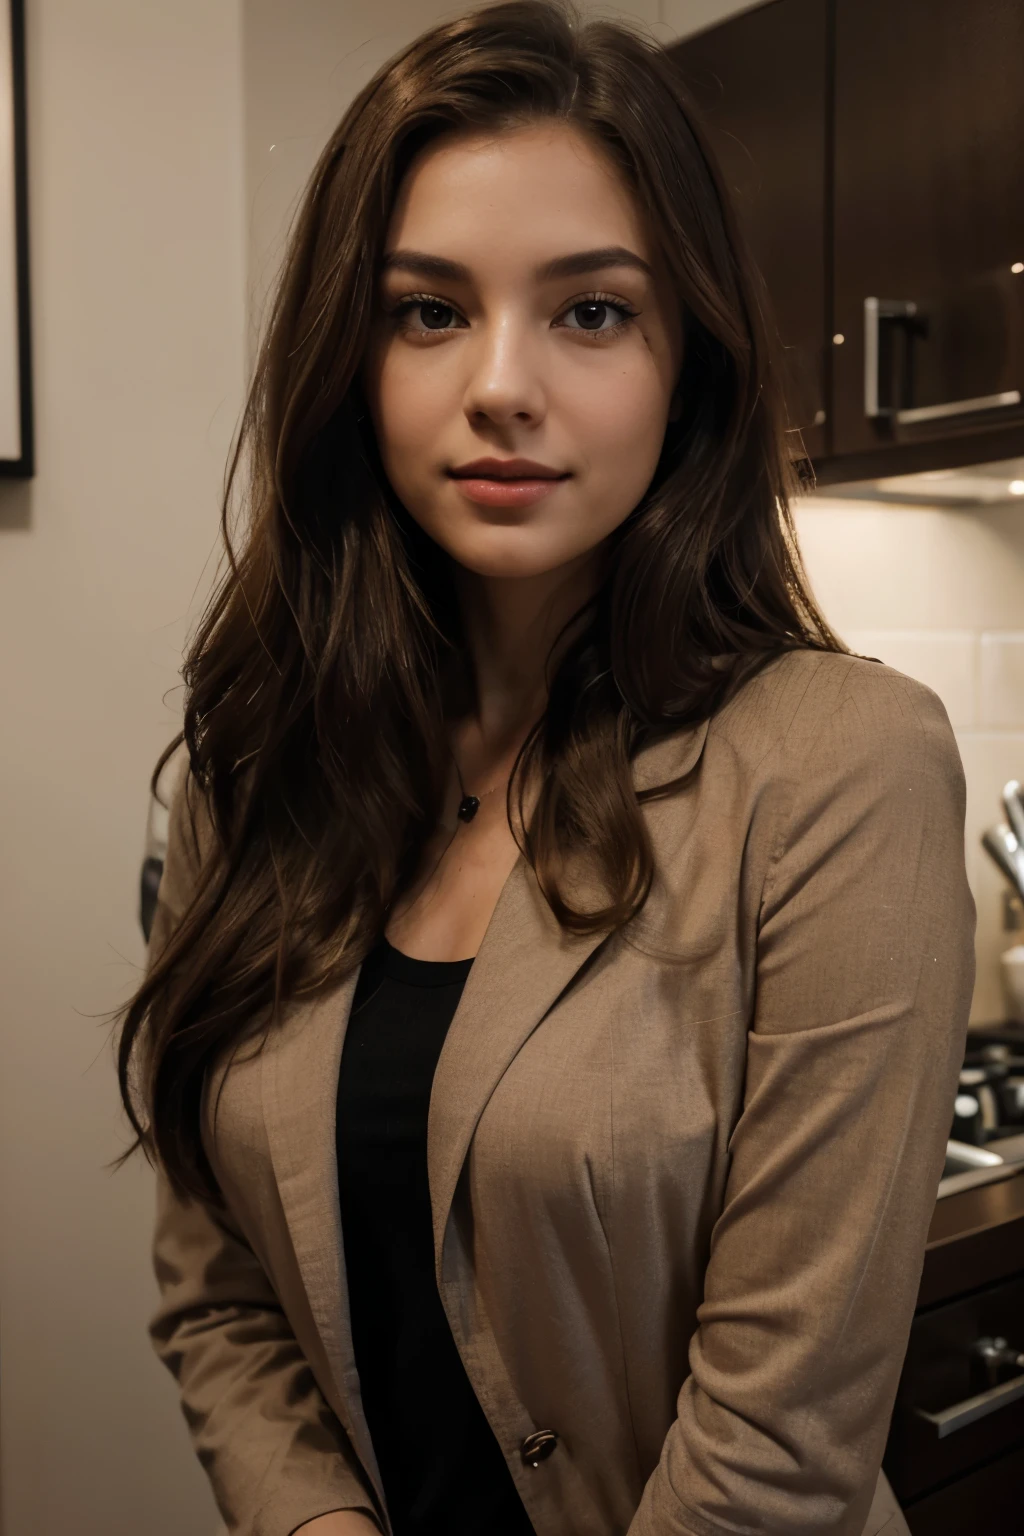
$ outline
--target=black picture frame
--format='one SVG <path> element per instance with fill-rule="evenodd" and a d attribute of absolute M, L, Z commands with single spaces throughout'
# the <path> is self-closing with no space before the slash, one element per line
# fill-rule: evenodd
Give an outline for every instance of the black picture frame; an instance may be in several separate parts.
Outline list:
<path fill-rule="evenodd" d="M 0 445 L 13 442 L 20 452 L 4 456 L 0 446 L 0 478 L 29 478 L 35 474 L 35 458 L 31 342 L 29 262 L 25 29 L 23 0 L 9 0 L 9 57 L 0 57 L 0 110 L 3 102 L 3 75 L 9 84 L 11 158 L 8 167 L 0 167 L 0 178 L 8 177 L 13 196 L 13 226 L 8 235 L 0 228 L 0 240 L 10 238 L 9 268 L 13 273 L 15 306 L 17 423 L 12 406 L 8 403 L 9 421 L 0 421 Z"/>

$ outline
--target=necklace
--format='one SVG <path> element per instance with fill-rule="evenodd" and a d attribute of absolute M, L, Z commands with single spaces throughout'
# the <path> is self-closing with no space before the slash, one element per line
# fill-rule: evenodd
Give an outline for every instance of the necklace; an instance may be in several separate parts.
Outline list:
<path fill-rule="evenodd" d="M 480 800 L 503 786 L 501 782 L 477 796 L 467 794 L 457 760 L 449 745 L 449 751 L 456 770 L 461 794 L 461 798 L 457 811 L 458 820 L 466 823 L 471 822 L 479 807 Z M 455 838 L 457 826 L 448 839 L 429 874 L 423 884 L 427 884 L 434 874 Z M 393 911 L 394 900 L 388 902 L 385 911 L 388 915 Z"/>
<path fill-rule="evenodd" d="M 455 766 L 462 798 L 457 809 L 457 816 L 460 821 L 467 823 L 473 819 L 479 807 L 481 799 L 502 787 L 501 782 L 482 792 L 479 796 L 467 794 L 457 760 L 452 752 L 452 759 Z"/>

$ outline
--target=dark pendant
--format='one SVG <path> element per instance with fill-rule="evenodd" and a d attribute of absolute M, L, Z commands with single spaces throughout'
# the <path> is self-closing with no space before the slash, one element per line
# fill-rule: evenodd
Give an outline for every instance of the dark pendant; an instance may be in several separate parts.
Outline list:
<path fill-rule="evenodd" d="M 479 798 L 471 795 L 464 795 L 460 803 L 457 812 L 458 819 L 464 822 L 468 822 L 472 820 L 479 806 Z"/>

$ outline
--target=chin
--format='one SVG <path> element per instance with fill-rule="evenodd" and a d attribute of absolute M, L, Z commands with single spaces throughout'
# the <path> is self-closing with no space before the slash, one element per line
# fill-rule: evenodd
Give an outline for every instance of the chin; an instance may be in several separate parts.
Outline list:
<path fill-rule="evenodd" d="M 468 571 L 483 578 L 500 579 L 522 579 L 541 576 L 566 564 L 586 553 L 586 548 L 560 547 L 541 535 L 539 530 L 521 525 L 497 527 L 492 526 L 479 528 L 477 537 L 443 541 L 443 546 L 454 561 Z"/>

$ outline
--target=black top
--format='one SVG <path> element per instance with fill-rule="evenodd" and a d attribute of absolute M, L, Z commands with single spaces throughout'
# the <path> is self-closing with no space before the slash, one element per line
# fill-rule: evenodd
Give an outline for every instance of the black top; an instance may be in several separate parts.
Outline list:
<path fill-rule="evenodd" d="M 533 1531 L 503 1455 L 463 1367 L 437 1290 L 426 1156 L 427 1119 L 432 1080 L 441 1048 L 473 961 L 427 962 L 406 956 L 382 939 L 364 962 L 354 996 L 342 1054 L 337 1101 L 337 1144 L 340 1202 L 354 1351 L 367 1418 L 395 1536 L 532 1536 Z"/>

